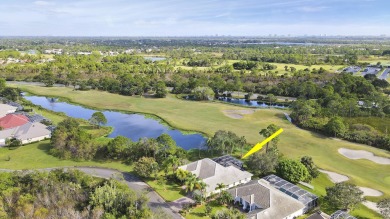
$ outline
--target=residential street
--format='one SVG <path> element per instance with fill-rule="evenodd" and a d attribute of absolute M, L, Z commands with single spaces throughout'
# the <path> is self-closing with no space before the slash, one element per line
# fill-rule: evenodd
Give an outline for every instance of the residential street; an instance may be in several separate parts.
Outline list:
<path fill-rule="evenodd" d="M 94 176 L 108 179 L 112 177 L 117 178 L 123 178 L 128 186 L 135 191 L 141 194 L 141 193 L 145 192 L 149 199 L 149 204 L 148 204 L 152 211 L 156 212 L 158 209 L 162 209 L 169 216 L 174 219 L 180 219 L 183 217 L 179 214 L 174 212 L 170 207 L 165 201 L 165 200 L 158 195 L 151 187 L 137 177 L 131 174 L 118 171 L 117 170 L 101 168 L 87 167 L 73 167 L 71 168 L 63 168 L 66 169 L 77 169 L 87 174 Z M 56 168 L 47 168 L 49 169 L 44 169 L 45 171 L 49 171 Z M 12 171 L 5 169 L 0 169 L 0 171 Z"/>

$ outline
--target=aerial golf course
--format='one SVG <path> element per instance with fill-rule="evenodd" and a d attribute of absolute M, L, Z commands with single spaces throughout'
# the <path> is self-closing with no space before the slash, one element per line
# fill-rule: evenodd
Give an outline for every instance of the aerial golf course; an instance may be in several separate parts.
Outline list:
<path fill-rule="evenodd" d="M 20 88 L 24 91 L 37 95 L 59 97 L 65 98 L 70 102 L 98 109 L 119 110 L 123 111 L 150 114 L 158 116 L 171 126 L 183 130 L 201 132 L 211 137 L 219 129 L 232 131 L 241 136 L 245 136 L 248 142 L 253 145 L 264 139 L 257 132 L 273 122 L 284 130 L 280 136 L 279 149 L 285 156 L 297 159 L 304 155 L 312 156 L 317 165 L 322 169 L 339 173 L 348 176 L 351 182 L 364 187 L 374 188 L 383 192 L 387 197 L 390 193 L 390 178 L 388 165 L 378 164 L 366 159 L 351 160 L 338 153 L 338 149 L 342 148 L 368 151 L 377 156 L 390 158 L 390 154 L 386 151 L 367 146 L 327 137 L 308 131 L 300 129 L 288 122 L 284 115 L 285 110 L 272 109 L 260 109 L 243 114 L 241 118 L 233 118 L 225 112 L 235 112 L 239 114 L 246 108 L 215 102 L 200 102 L 180 100 L 173 95 L 169 95 L 163 99 L 124 96 L 98 91 L 76 91 L 71 88 L 55 87 L 50 88 L 33 85 L 12 85 Z M 49 155 L 42 155 L 41 159 L 34 161 L 34 165 L 38 168 L 71 165 L 96 165 L 110 167 L 125 170 L 125 165 L 113 162 L 108 164 L 92 162 L 79 163 L 72 161 L 61 161 Z M 13 159 L 17 159 L 16 156 L 26 157 L 34 153 L 34 150 L 44 147 L 47 142 L 43 142 L 39 145 L 30 145 L 11 152 L 4 152 L 8 149 L 2 149 L 2 155 L 14 152 Z M 17 164 L 18 169 L 31 168 L 31 163 L 25 162 Z M 0 163 L 3 168 L 11 168 L 2 157 Z"/>

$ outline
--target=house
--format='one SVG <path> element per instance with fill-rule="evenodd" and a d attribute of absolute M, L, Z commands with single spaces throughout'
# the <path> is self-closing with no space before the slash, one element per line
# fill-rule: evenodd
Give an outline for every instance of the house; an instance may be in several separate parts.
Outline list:
<path fill-rule="evenodd" d="M 308 212 L 309 211 L 318 205 L 318 197 L 315 195 L 281 178 L 275 175 L 272 174 L 262 178 L 263 179 L 270 183 L 268 184 L 270 185 L 291 197 L 301 202 L 305 206 L 304 213 Z"/>
<path fill-rule="evenodd" d="M 8 114 L 16 112 L 16 111 L 18 108 L 19 107 L 9 105 L 7 104 L 0 104 L 0 118 L 3 117 Z"/>
<path fill-rule="evenodd" d="M 16 127 L 0 131 L 0 146 L 4 146 L 7 139 L 11 138 L 15 138 L 21 141 L 23 145 L 24 144 L 27 144 L 33 142 L 40 141 L 51 137 L 51 131 L 44 125 L 40 123 L 36 122 L 32 123 L 29 122 L 25 124 L 17 127 Z"/>
<path fill-rule="evenodd" d="M 356 219 L 356 218 L 350 215 L 346 212 L 341 210 L 339 210 L 335 212 L 330 216 L 330 219 Z"/>
<path fill-rule="evenodd" d="M 229 166 L 225 167 L 212 160 L 208 158 L 204 158 L 204 159 L 193 162 L 179 167 L 181 169 L 186 170 L 194 174 L 205 183 L 207 184 L 206 191 L 206 196 L 209 196 L 214 193 L 218 193 L 221 191 L 217 188 L 218 184 L 222 183 L 226 185 L 226 189 L 231 188 L 235 186 L 249 182 L 251 180 L 252 174 L 246 171 L 243 171 L 233 166 Z"/>
<path fill-rule="evenodd" d="M 29 120 L 26 116 L 19 114 L 7 114 L 7 115 L 1 118 L 0 119 L 0 127 L 4 129 L 8 129 L 17 127 L 25 124 L 29 122 Z"/>
<path fill-rule="evenodd" d="M 299 216 L 304 214 L 305 210 L 305 205 L 299 201 L 285 194 L 279 190 L 270 185 L 270 183 L 263 179 L 255 180 L 248 183 L 235 188 L 229 189 L 228 191 L 234 198 L 234 204 L 239 205 L 247 214 L 247 218 L 254 219 L 292 219 Z"/>

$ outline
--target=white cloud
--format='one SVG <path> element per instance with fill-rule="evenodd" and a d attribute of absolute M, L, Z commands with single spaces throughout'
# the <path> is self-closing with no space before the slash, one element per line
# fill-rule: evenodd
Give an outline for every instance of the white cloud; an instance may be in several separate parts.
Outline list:
<path fill-rule="evenodd" d="M 47 6 L 54 5 L 54 2 L 44 1 L 34 1 L 34 4 L 40 6 Z"/>
<path fill-rule="evenodd" d="M 326 9 L 330 7 L 322 6 L 304 6 L 302 7 L 296 8 L 299 10 L 305 12 L 317 12 L 325 10 Z"/>

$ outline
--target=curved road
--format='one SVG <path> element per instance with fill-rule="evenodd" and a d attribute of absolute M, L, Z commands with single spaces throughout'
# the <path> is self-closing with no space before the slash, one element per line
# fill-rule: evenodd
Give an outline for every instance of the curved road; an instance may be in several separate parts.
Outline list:
<path fill-rule="evenodd" d="M 102 178 L 113 178 L 123 177 L 124 181 L 128 186 L 130 188 L 138 193 L 138 194 L 145 193 L 149 199 L 148 205 L 151 209 L 151 210 L 155 212 L 159 209 L 163 210 L 167 215 L 174 219 L 182 219 L 183 217 L 179 214 L 173 211 L 165 201 L 162 197 L 161 197 L 147 184 L 134 175 L 125 172 L 121 172 L 116 170 L 94 167 L 63 167 L 63 169 L 76 169 L 90 175 Z M 53 169 L 59 169 L 57 168 L 48 168 L 46 169 L 38 169 L 41 170 L 49 171 Z M 0 169 L 0 171 L 6 171 L 10 172 L 15 170 Z"/>

